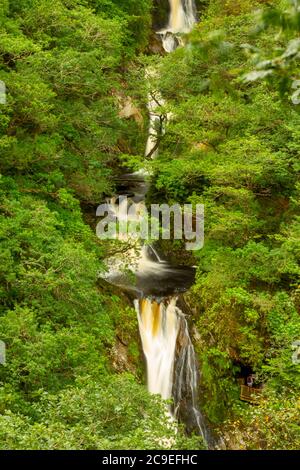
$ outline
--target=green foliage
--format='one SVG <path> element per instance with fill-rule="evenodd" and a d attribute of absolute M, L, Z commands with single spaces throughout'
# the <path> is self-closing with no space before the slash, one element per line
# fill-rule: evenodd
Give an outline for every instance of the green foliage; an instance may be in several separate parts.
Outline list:
<path fill-rule="evenodd" d="M 280 35 L 280 45 L 272 51 L 272 56 L 265 57 L 265 51 L 257 48 L 249 48 L 249 52 L 253 54 L 253 60 L 255 64 L 255 69 L 244 76 L 245 81 L 250 82 L 266 78 L 278 87 L 282 95 L 288 94 L 292 91 L 291 100 L 295 105 L 300 104 L 300 88 L 299 73 L 300 41 L 298 37 L 300 29 L 300 2 L 297 0 L 286 0 L 281 3 L 280 7 L 272 6 L 264 10 L 261 16 L 261 22 L 257 28 L 260 31 L 270 30 Z"/>
<path fill-rule="evenodd" d="M 1 259 L 1 299 L 0 336 L 7 349 L 7 364 L 0 367 L 0 421 L 1 449 L 134 449 L 167 448 L 172 441 L 172 448 L 191 448 L 204 446 L 199 438 L 187 438 L 170 425 L 163 405 L 158 397 L 150 398 L 144 386 L 138 385 L 136 379 L 124 375 L 114 376 L 111 365 L 111 353 L 116 335 L 129 345 L 129 359 L 134 363 L 140 357 L 135 345 L 136 329 L 135 313 L 117 296 L 97 285 L 98 270 L 102 268 L 99 258 L 102 254 L 91 230 L 83 223 L 78 202 L 63 189 L 59 194 L 59 204 L 48 204 L 35 197 L 21 194 L 17 191 L 7 191 L 6 186 L 11 186 L 11 180 L 2 178 L 2 187 L 0 235 L 2 244 Z"/>

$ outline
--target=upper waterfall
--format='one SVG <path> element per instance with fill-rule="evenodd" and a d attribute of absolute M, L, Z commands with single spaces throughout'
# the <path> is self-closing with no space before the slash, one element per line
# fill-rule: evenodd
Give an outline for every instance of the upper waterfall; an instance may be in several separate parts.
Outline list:
<path fill-rule="evenodd" d="M 162 37 L 162 43 L 164 48 L 167 53 L 171 52 L 175 50 L 180 42 L 176 35 L 185 34 L 191 31 L 193 27 L 197 20 L 196 17 L 196 9 L 194 0 L 169 0 L 170 7 L 170 11 L 169 20 L 167 26 L 158 32 Z"/>

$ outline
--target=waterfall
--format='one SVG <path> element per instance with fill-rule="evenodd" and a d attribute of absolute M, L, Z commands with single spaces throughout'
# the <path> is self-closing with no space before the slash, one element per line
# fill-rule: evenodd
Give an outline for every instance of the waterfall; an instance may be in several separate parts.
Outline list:
<path fill-rule="evenodd" d="M 161 36 L 163 46 L 166 52 L 171 52 L 175 50 L 181 42 L 180 34 L 184 34 L 189 33 L 192 29 L 196 22 L 196 9 L 194 0 L 169 0 L 170 8 L 170 14 L 168 23 L 165 28 L 158 32 Z"/>
<path fill-rule="evenodd" d="M 164 399 L 173 399 L 173 405 L 170 410 L 175 418 L 183 420 L 191 431 L 197 429 L 207 443 L 211 441 L 208 430 L 203 417 L 197 406 L 198 396 L 198 378 L 196 358 L 186 319 L 183 313 L 177 306 L 177 295 L 169 298 L 164 298 L 159 301 L 144 297 L 134 302 L 137 313 L 140 335 L 147 368 L 147 382 L 149 393 L 158 394 Z M 170 15 L 167 27 L 159 33 L 161 37 L 164 49 L 168 52 L 172 52 L 180 42 L 179 34 L 190 32 L 196 22 L 196 13 L 194 0 L 169 0 L 170 6 Z M 149 132 L 146 148 L 146 155 L 157 156 L 158 125 L 161 121 L 161 117 L 157 111 L 162 100 L 160 94 L 155 91 L 156 98 L 150 92 L 148 106 L 150 119 Z M 143 247 L 141 258 L 140 267 L 144 273 L 152 274 L 157 271 L 167 271 L 170 277 L 174 272 L 166 266 L 158 256 L 154 248 L 149 246 L 154 255 L 154 259 L 149 258 L 149 248 Z M 147 70 L 146 76 L 152 76 L 156 72 Z"/>
<path fill-rule="evenodd" d="M 179 33 L 188 33 L 193 27 L 196 21 L 196 10 L 194 0 L 169 0 L 170 6 L 170 17 L 168 27 L 167 29 L 174 34 Z"/>
<path fill-rule="evenodd" d="M 184 422 L 189 431 L 197 431 L 210 446 L 211 440 L 203 417 L 197 406 L 198 398 L 198 371 L 195 353 L 190 336 L 187 322 L 184 314 L 178 306 L 178 293 L 187 290 L 194 281 L 194 269 L 181 266 L 173 266 L 167 261 L 161 258 L 153 245 L 145 244 L 138 238 L 133 237 L 136 246 L 128 250 L 123 258 L 109 260 L 111 265 L 106 278 L 114 284 L 136 293 L 135 307 L 137 314 L 142 347 L 146 361 L 148 389 L 150 393 L 157 394 L 164 399 L 174 401 L 169 411 L 174 418 Z M 170 0 L 170 15 L 167 27 L 160 33 L 165 51 L 171 52 L 179 45 L 178 34 L 190 32 L 196 21 L 194 0 Z M 147 192 L 147 185 L 143 177 L 143 172 L 124 176 L 134 185 L 129 186 L 129 194 L 134 194 L 129 198 L 116 197 L 110 200 L 111 211 L 116 217 L 119 223 L 128 221 L 134 223 L 145 208 L 145 196 Z M 160 116 L 159 107 L 163 102 L 159 91 L 149 92 L 149 132 L 145 155 L 154 159 L 157 153 L 158 132 L 164 133 L 164 122 L 169 116 Z M 127 234 L 118 238 L 125 243 L 132 242 L 131 235 Z M 129 269 L 134 276 L 135 282 L 131 278 L 125 279 L 124 268 Z M 145 76 L 151 78 L 156 71 L 148 68 Z"/>
<path fill-rule="evenodd" d="M 173 296 L 169 299 L 164 299 L 160 301 L 145 298 L 135 301 L 135 307 L 137 312 L 140 335 L 147 366 L 147 382 L 149 393 L 158 394 L 165 400 L 173 399 L 173 405 L 170 409 L 171 413 L 175 418 L 185 422 L 188 430 L 193 431 L 197 430 L 208 444 L 212 443 L 211 438 L 203 417 L 197 406 L 198 398 L 198 376 L 195 352 L 189 333 L 188 325 L 184 314 L 177 305 L 177 297 Z"/>
<path fill-rule="evenodd" d="M 148 136 L 145 152 L 145 157 L 154 159 L 158 153 L 157 143 L 159 134 L 163 134 L 164 130 L 163 125 L 163 118 L 158 109 L 160 105 L 163 105 L 163 101 L 159 93 L 155 94 L 159 96 L 154 96 L 154 93 L 149 93 L 148 96 L 149 125 Z M 149 68 L 145 76 L 150 76 Z"/>
<path fill-rule="evenodd" d="M 178 308 L 178 316 L 180 320 L 179 334 L 177 340 L 177 349 L 175 359 L 175 363 L 173 384 L 173 388 L 172 392 L 174 401 L 174 416 L 181 421 L 185 422 L 187 429 L 191 431 L 198 430 L 202 437 L 209 447 L 213 447 L 213 439 L 206 424 L 203 416 L 198 407 L 198 386 L 199 382 L 197 362 L 194 348 L 191 340 L 187 321 L 182 312 Z"/>
<path fill-rule="evenodd" d="M 153 301 L 149 299 L 144 299 L 135 302 L 138 315 L 139 328 L 142 342 L 143 349 L 147 363 L 147 378 L 148 390 L 152 393 L 161 395 L 163 399 L 170 399 L 172 395 L 175 351 L 179 327 L 179 318 L 176 311 L 176 298 L 173 298 L 169 303 Z"/>
<path fill-rule="evenodd" d="M 165 51 L 169 53 L 174 51 L 181 43 L 181 34 L 185 34 L 191 31 L 196 22 L 196 9 L 194 0 L 169 0 L 170 8 L 170 14 L 168 24 L 163 30 L 157 32 L 161 37 L 163 47 Z M 146 157 L 156 158 L 158 151 L 157 144 L 159 135 L 165 133 L 165 123 L 171 116 L 164 116 L 159 113 L 159 107 L 165 103 L 157 90 L 148 93 L 149 128 L 148 137 L 145 153 Z M 156 71 L 149 68 L 146 71 L 146 78 L 150 78 L 156 75 Z"/>

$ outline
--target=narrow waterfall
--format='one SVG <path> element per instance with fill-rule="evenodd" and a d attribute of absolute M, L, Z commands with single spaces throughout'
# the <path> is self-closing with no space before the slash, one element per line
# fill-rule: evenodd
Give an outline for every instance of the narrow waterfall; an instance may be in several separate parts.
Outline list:
<path fill-rule="evenodd" d="M 135 302 L 143 350 L 147 365 L 147 380 L 148 390 L 152 393 L 161 395 L 163 399 L 173 399 L 172 413 L 174 417 L 184 421 L 188 429 L 193 430 L 197 429 L 208 444 L 211 440 L 202 415 L 197 406 L 198 396 L 198 374 L 195 353 L 189 333 L 187 321 L 183 313 L 177 306 L 177 295 L 172 297 L 155 300 L 145 297 Z M 169 0 L 170 6 L 170 15 L 167 27 L 159 32 L 165 50 L 171 53 L 180 43 L 176 35 L 188 33 L 193 27 L 196 22 L 196 12 L 194 0 Z M 148 105 L 150 119 L 149 134 L 146 149 L 146 156 L 150 155 L 153 159 L 157 154 L 156 142 L 157 138 L 157 126 L 161 119 L 158 110 L 161 99 L 160 95 L 155 90 L 156 98 L 150 92 Z M 162 265 L 162 261 L 156 256 L 154 260 L 149 260 L 148 251 L 143 249 L 140 266 L 144 267 L 144 272 L 152 272 L 169 269 Z M 173 271 L 169 270 L 169 275 L 173 276 Z"/>
<path fill-rule="evenodd" d="M 145 158 L 155 158 L 158 153 L 157 140 L 158 134 L 164 132 L 163 125 L 163 119 L 157 110 L 158 110 L 159 106 L 163 104 L 163 101 L 160 94 L 153 92 L 148 94 L 148 104 L 149 120 L 149 124 L 148 137 L 145 152 Z M 148 69 L 146 76 L 150 77 L 149 76 L 154 73 L 153 71 Z"/>
<path fill-rule="evenodd" d="M 161 38 L 164 50 L 169 53 L 174 51 L 181 42 L 180 34 L 185 34 L 191 31 L 196 22 L 196 9 L 194 0 L 169 0 L 170 8 L 170 14 L 168 23 L 166 27 L 160 31 L 157 32 Z M 160 94 L 157 90 L 155 90 L 149 93 L 148 100 L 149 122 L 149 127 L 148 138 L 145 151 L 145 156 L 148 157 L 155 158 L 158 152 L 157 143 L 157 139 L 158 133 L 164 134 L 165 121 L 169 116 L 162 116 L 158 111 L 159 106 L 165 104 Z M 147 69 L 146 76 L 150 77 L 157 73 L 152 69 Z"/>
<path fill-rule="evenodd" d="M 168 30 L 173 33 L 188 33 L 192 28 L 196 21 L 196 12 L 194 0 L 169 0 L 170 6 L 170 17 L 168 26 Z"/>
<path fill-rule="evenodd" d="M 147 376 L 148 390 L 152 393 L 161 395 L 163 399 L 169 399 L 172 395 L 175 351 L 180 322 L 176 309 L 176 298 L 172 298 L 169 303 L 153 301 L 149 299 L 144 299 L 134 302 L 137 310 L 139 326 L 143 349 L 147 363 Z"/>
<path fill-rule="evenodd" d="M 172 394 L 174 402 L 174 417 L 185 423 L 188 430 L 198 430 L 209 447 L 213 447 L 214 442 L 211 434 L 203 416 L 198 406 L 199 397 L 198 392 L 198 386 L 199 382 L 197 362 L 194 348 L 191 340 L 187 321 L 181 310 L 178 309 L 178 315 L 180 322 L 175 358 L 175 362 Z"/>
<path fill-rule="evenodd" d="M 135 293 L 136 298 L 134 302 L 137 314 L 140 335 L 147 368 L 147 384 L 149 392 L 160 395 L 164 399 L 173 401 L 170 411 L 174 418 L 184 422 L 189 431 L 198 431 L 209 445 L 210 443 L 209 431 L 197 406 L 198 398 L 198 371 L 195 354 L 185 315 L 178 306 L 178 294 L 187 290 L 194 281 L 194 269 L 182 266 L 175 266 L 162 258 L 153 245 L 143 244 L 137 236 L 134 248 L 127 250 L 125 260 L 113 259 L 108 261 L 109 272 L 106 278 L 112 283 Z M 145 197 L 148 187 L 143 172 L 123 176 L 123 187 L 125 186 L 130 197 L 125 199 L 120 196 L 110 200 L 111 211 L 116 217 L 119 223 L 134 223 L 145 208 Z M 177 35 L 189 32 L 196 21 L 194 0 L 169 0 L 170 6 L 169 22 L 165 30 L 159 31 L 165 50 L 171 53 L 178 45 Z M 162 102 L 159 91 L 149 92 L 149 132 L 145 155 L 154 158 L 157 154 L 158 125 L 162 125 L 162 117 L 159 113 L 159 107 Z M 125 243 L 133 241 L 127 234 L 118 238 Z M 124 272 L 129 270 L 134 275 L 127 278 Z M 156 72 L 148 69 L 145 76 L 149 76 Z M 135 282 L 131 282 L 134 276 Z"/>

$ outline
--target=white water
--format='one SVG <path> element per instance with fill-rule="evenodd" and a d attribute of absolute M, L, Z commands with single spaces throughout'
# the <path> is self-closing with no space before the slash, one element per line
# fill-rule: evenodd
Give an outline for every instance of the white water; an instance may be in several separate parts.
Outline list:
<path fill-rule="evenodd" d="M 170 14 L 168 24 L 164 29 L 157 32 L 161 37 L 163 47 L 166 52 L 171 53 L 182 43 L 181 35 L 191 31 L 196 22 L 196 10 L 194 0 L 169 0 L 170 6 Z M 164 134 L 166 122 L 170 119 L 170 115 L 165 115 L 161 114 L 159 108 L 165 103 L 157 90 L 151 90 L 148 94 L 149 128 L 148 137 L 145 152 L 145 156 L 149 158 L 150 157 L 154 159 L 158 153 L 157 143 L 159 135 Z M 146 71 L 146 78 L 150 79 L 156 76 L 156 71 L 149 67 Z"/>
<path fill-rule="evenodd" d="M 190 420 L 192 425 L 198 428 L 204 440 L 208 443 L 211 439 L 202 415 L 197 406 L 198 398 L 198 383 L 197 364 L 195 352 L 190 336 L 189 331 L 188 324 L 186 319 L 182 312 L 178 309 L 178 315 L 180 319 L 180 335 L 181 333 L 183 343 L 176 359 L 176 368 L 174 376 L 173 396 L 175 405 L 174 414 L 175 418 L 180 418 L 182 404 L 188 405 L 190 410 Z"/>
<path fill-rule="evenodd" d="M 163 399 L 168 399 L 172 396 L 173 378 L 175 349 L 179 327 L 179 320 L 176 309 L 176 298 L 174 298 L 168 303 L 158 303 L 149 299 L 144 299 L 135 302 L 136 309 L 138 314 L 138 320 L 143 349 L 147 363 L 147 382 L 150 393 L 161 395 Z"/>
<path fill-rule="evenodd" d="M 148 109 L 149 113 L 149 128 L 147 144 L 146 143 L 145 157 L 149 158 L 151 156 L 152 160 L 156 157 L 158 153 L 158 149 L 156 148 L 157 144 L 157 137 L 159 133 L 163 131 L 162 127 L 161 116 L 157 111 L 157 110 L 162 103 L 157 102 L 149 93 Z"/>
<path fill-rule="evenodd" d="M 162 40 L 163 46 L 166 52 L 170 52 L 174 51 L 181 42 L 180 35 L 189 33 L 193 28 L 196 22 L 196 11 L 195 4 L 194 0 L 169 0 L 170 8 L 170 15 L 168 25 L 162 30 L 158 32 L 162 36 Z"/>
<path fill-rule="evenodd" d="M 141 340 L 147 368 L 147 384 L 149 392 L 160 395 L 163 399 L 174 399 L 174 406 L 171 411 L 176 419 L 189 415 L 189 424 L 191 428 L 197 427 L 204 438 L 208 441 L 205 425 L 201 414 L 197 408 L 197 393 L 198 383 L 196 359 L 186 320 L 184 315 L 177 305 L 177 296 L 158 301 L 145 297 L 135 301 Z M 164 31 L 160 31 L 164 48 L 168 52 L 172 52 L 180 42 L 178 35 L 190 32 L 196 21 L 194 0 L 169 0 L 170 6 L 170 16 L 168 24 Z M 137 247 L 127 251 L 125 257 L 125 264 L 137 275 L 141 272 L 150 285 L 156 274 L 163 274 L 169 278 L 175 275 L 176 270 L 160 258 L 153 246 L 143 246 L 140 240 L 135 240 Z M 164 132 L 161 116 L 158 109 L 163 103 L 159 92 L 149 93 L 149 134 L 145 152 L 146 156 L 154 158 L 157 154 L 158 127 L 161 134 Z M 138 219 L 138 215 L 146 207 L 143 196 L 138 203 L 129 200 L 120 203 L 116 200 L 110 201 L 113 206 L 113 210 L 120 222 L 128 222 L 128 210 L 131 206 L 129 220 L 133 223 Z M 122 270 L 122 263 L 113 258 L 109 275 L 113 278 L 117 271 Z M 150 78 L 156 72 L 147 69 L 146 75 Z M 131 238 L 121 236 L 121 241 L 129 243 Z"/>
<path fill-rule="evenodd" d="M 135 301 L 139 327 L 143 350 L 146 359 L 147 369 L 147 382 L 149 393 L 158 394 L 164 399 L 174 398 L 174 406 L 170 408 L 174 417 L 179 419 L 184 415 L 189 415 L 189 427 L 193 429 L 197 428 L 206 442 L 211 440 L 202 415 L 197 406 L 198 396 L 198 378 L 196 356 L 189 332 L 187 321 L 184 314 L 177 306 L 177 297 L 169 298 L 160 302 L 146 298 Z"/>
<path fill-rule="evenodd" d="M 119 229 L 116 233 L 115 238 L 121 242 L 128 245 L 125 256 L 114 256 L 106 260 L 106 265 L 108 270 L 105 276 L 106 280 L 114 284 L 118 283 L 120 286 L 125 287 L 122 275 L 126 277 L 130 271 L 133 276 L 151 277 L 160 275 L 171 276 L 176 270 L 171 265 L 161 258 L 153 245 L 149 244 L 143 244 L 140 238 L 139 230 L 135 231 L 135 227 L 140 227 L 140 223 L 146 211 L 146 206 L 144 201 L 135 202 L 130 198 L 121 198 L 113 197 L 108 201 L 111 211 L 114 215 L 119 225 Z M 120 224 L 123 224 L 122 228 Z"/>
<path fill-rule="evenodd" d="M 149 123 L 148 138 L 145 150 L 145 157 L 155 158 L 158 152 L 155 148 L 157 144 L 157 137 L 160 131 L 162 131 L 161 126 L 162 126 L 161 115 L 157 110 L 162 103 L 163 105 L 161 95 L 155 91 L 148 91 L 148 101 Z M 153 68 L 147 68 L 145 76 L 148 81 L 152 78 L 157 74 Z"/>
<path fill-rule="evenodd" d="M 167 119 L 167 116 L 163 116 L 158 109 L 164 104 L 161 94 L 155 90 L 149 90 L 148 95 L 148 101 L 149 123 L 148 138 L 145 151 L 145 157 L 154 159 L 158 153 L 157 143 L 159 134 L 164 134 L 165 128 L 164 124 Z M 156 71 L 152 68 L 148 67 L 145 74 L 146 78 L 150 82 L 151 78 L 156 78 Z"/>

